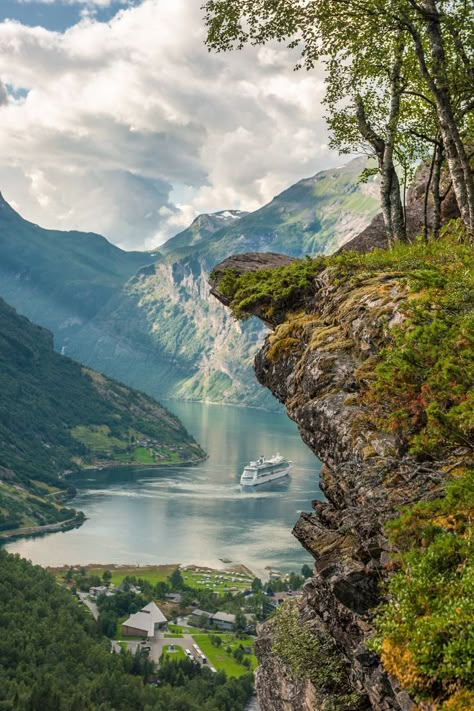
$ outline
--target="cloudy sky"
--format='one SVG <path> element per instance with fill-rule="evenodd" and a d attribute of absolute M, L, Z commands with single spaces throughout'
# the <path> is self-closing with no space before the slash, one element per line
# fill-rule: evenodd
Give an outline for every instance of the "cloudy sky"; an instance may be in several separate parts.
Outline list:
<path fill-rule="evenodd" d="M 0 0 L 0 189 L 6 199 L 28 219 L 47 227 L 96 231 L 126 249 L 153 248 L 188 225 L 198 213 L 230 208 L 253 210 L 296 181 L 342 161 L 329 150 L 321 103 L 323 89 L 320 72 L 292 72 L 295 57 L 283 47 L 249 48 L 239 53 L 209 54 L 204 44 L 201 0 Z"/>

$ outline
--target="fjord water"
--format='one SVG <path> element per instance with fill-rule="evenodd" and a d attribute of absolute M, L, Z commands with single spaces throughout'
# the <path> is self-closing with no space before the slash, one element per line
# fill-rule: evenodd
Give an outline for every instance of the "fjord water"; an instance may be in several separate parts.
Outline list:
<path fill-rule="evenodd" d="M 79 492 L 71 504 L 85 512 L 87 520 L 82 527 L 71 531 L 18 541 L 8 545 L 8 549 L 42 565 L 101 563 L 158 564 L 165 563 L 193 563 L 221 567 L 221 559 L 244 564 L 260 575 L 268 565 L 279 570 L 296 570 L 311 558 L 290 533 L 300 511 L 311 511 L 310 500 L 322 497 L 318 487 L 320 463 L 302 441 L 295 426 L 286 415 L 252 409 L 193 403 L 168 402 L 167 406 L 176 414 L 210 456 L 205 462 L 193 467 L 113 469 L 84 473 L 73 481 Z M 245 491 L 240 490 L 239 481 L 244 464 L 263 453 L 268 456 L 277 451 L 294 462 L 290 477 Z"/>

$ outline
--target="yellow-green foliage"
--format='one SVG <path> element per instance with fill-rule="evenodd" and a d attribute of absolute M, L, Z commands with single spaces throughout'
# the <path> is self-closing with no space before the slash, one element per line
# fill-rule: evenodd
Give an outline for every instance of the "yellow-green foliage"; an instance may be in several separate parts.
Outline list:
<path fill-rule="evenodd" d="M 436 708 L 460 711 L 472 707 L 465 704 L 474 700 L 474 469 L 470 468 L 450 479 L 444 497 L 431 502 L 423 502 L 404 510 L 401 516 L 386 527 L 389 538 L 398 551 L 397 558 L 399 570 L 391 579 L 388 586 L 388 601 L 379 611 L 375 621 L 377 632 L 373 647 L 380 653 L 387 671 L 397 677 L 402 685 L 419 700 L 428 698 L 437 704 Z"/>
<path fill-rule="evenodd" d="M 406 320 L 393 331 L 393 342 L 380 353 L 380 362 L 375 371 L 375 377 L 362 399 L 377 417 L 380 425 L 410 442 L 413 453 L 435 455 L 448 447 L 474 447 L 474 254 L 471 246 L 457 241 L 448 229 L 442 240 L 425 245 L 418 244 L 406 249 L 401 259 L 412 294 L 406 305 Z M 410 269 L 410 253 L 414 260 Z"/>
<path fill-rule="evenodd" d="M 290 314 L 306 306 L 311 310 L 316 278 L 324 268 L 330 268 L 332 282 L 345 288 L 348 294 L 340 308 L 347 308 L 371 286 L 375 296 L 380 292 L 381 314 L 387 307 L 391 286 L 380 288 L 386 278 L 397 279 L 408 288 L 408 295 L 404 307 L 406 319 L 391 331 L 393 341 L 380 352 L 378 365 L 371 363 L 372 373 L 365 372 L 362 400 L 378 427 L 394 432 L 403 440 L 408 441 L 414 453 L 433 456 L 446 447 L 474 447 L 474 251 L 465 239 L 460 222 L 453 222 L 445 227 L 439 240 L 428 242 L 418 240 L 412 244 L 400 244 L 389 250 L 377 250 L 368 254 L 349 253 L 296 261 L 288 266 L 239 275 L 229 270 L 223 273 L 218 287 L 230 300 L 230 307 L 237 318 L 247 318 L 254 310 L 275 323 L 289 319 L 290 330 L 285 337 L 297 338 L 296 323 Z M 328 349 L 326 333 L 337 326 L 329 326 L 327 332 L 315 329 L 312 347 L 319 347 L 321 340 Z M 351 348 L 351 341 L 342 334 L 334 341 L 334 347 Z M 287 341 L 280 346 L 271 346 L 272 357 L 291 344 Z"/>
<path fill-rule="evenodd" d="M 285 663 L 291 675 L 295 680 L 311 682 L 319 694 L 326 696 L 323 707 L 324 711 L 351 711 L 359 708 L 362 700 L 359 694 L 351 691 L 344 664 L 334 642 L 331 638 L 315 634 L 307 623 L 303 622 L 300 618 L 297 604 L 293 601 L 288 601 L 279 607 L 273 619 L 273 639 L 272 652 Z"/>
<path fill-rule="evenodd" d="M 230 307 L 235 317 L 242 320 L 248 319 L 257 308 L 262 315 L 270 320 L 277 316 L 279 320 L 290 311 L 304 306 L 306 299 L 313 289 L 315 278 L 324 266 L 324 257 L 313 260 L 308 257 L 305 259 L 296 260 L 289 265 L 273 269 L 265 269 L 240 275 L 235 270 L 227 269 L 220 274 L 214 273 L 211 277 L 219 276 L 219 291 L 230 300 Z"/>

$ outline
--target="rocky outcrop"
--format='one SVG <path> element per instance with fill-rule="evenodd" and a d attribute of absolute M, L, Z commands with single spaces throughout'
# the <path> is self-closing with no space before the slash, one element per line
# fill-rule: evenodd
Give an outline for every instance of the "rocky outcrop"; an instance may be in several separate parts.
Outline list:
<path fill-rule="evenodd" d="M 366 645 L 372 633 L 373 610 L 380 600 L 382 582 L 390 572 L 390 547 L 383 531 L 384 522 L 395 514 L 399 506 L 436 496 L 448 462 L 420 463 L 406 453 L 404 443 L 370 425 L 370 414 L 359 401 L 358 393 L 371 374 L 380 349 L 387 343 L 392 328 L 403 320 L 408 289 L 398 273 L 359 274 L 356 279 L 341 281 L 329 267 L 318 276 L 311 301 L 306 310 L 277 325 L 256 357 L 255 370 L 258 379 L 284 404 L 289 415 L 297 424 L 303 440 L 324 463 L 320 485 L 328 501 L 313 501 L 313 512 L 302 513 L 292 532 L 315 559 L 314 576 L 306 585 L 300 612 L 301 620 L 314 620 L 337 644 L 341 657 L 348 665 L 352 688 L 360 694 L 360 708 L 409 711 L 414 706 L 407 694 L 384 670 L 379 659 Z M 271 627 L 263 625 L 257 649 L 261 667 L 257 675 L 258 694 L 263 711 L 295 710 L 305 711 L 334 708 L 318 696 L 317 689 L 292 679 L 291 672 L 272 654 Z M 251 255 L 246 267 L 262 266 L 266 255 Z M 213 293 L 225 303 L 219 292 L 218 283 L 213 282 Z M 244 269 L 244 260 L 240 258 L 237 266 Z M 275 255 L 271 255 L 268 265 L 275 263 Z"/>
<path fill-rule="evenodd" d="M 425 221 L 425 193 L 430 170 L 428 165 L 422 164 L 418 170 L 415 180 L 408 190 L 406 198 L 406 226 L 408 239 L 412 240 L 422 233 Z M 338 252 L 355 251 L 364 253 L 377 249 L 384 249 L 388 246 L 382 213 L 378 213 L 372 220 L 359 234 L 347 241 L 339 248 Z M 441 205 L 441 221 L 443 225 L 450 220 L 458 218 L 460 214 L 453 191 L 449 189 L 449 182 L 446 175 L 443 175 L 443 197 Z M 431 232 L 433 225 L 433 199 L 429 192 L 426 207 L 427 228 Z"/>

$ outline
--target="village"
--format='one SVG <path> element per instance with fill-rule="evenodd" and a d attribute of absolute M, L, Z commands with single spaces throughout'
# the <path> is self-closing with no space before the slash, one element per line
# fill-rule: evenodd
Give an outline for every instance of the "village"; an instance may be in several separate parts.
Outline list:
<path fill-rule="evenodd" d="M 145 656 L 158 667 L 165 660 L 189 659 L 212 672 L 225 671 L 227 675 L 237 677 L 254 670 L 257 665 L 254 648 L 257 623 L 267 620 L 285 600 L 298 600 L 305 577 L 294 574 L 270 573 L 270 580 L 265 584 L 243 565 L 221 570 L 195 565 L 183 566 L 88 566 L 84 568 L 71 567 L 53 570 L 59 580 L 71 588 L 97 621 L 101 629 L 111 639 L 111 649 L 116 653 L 124 651 Z"/>

